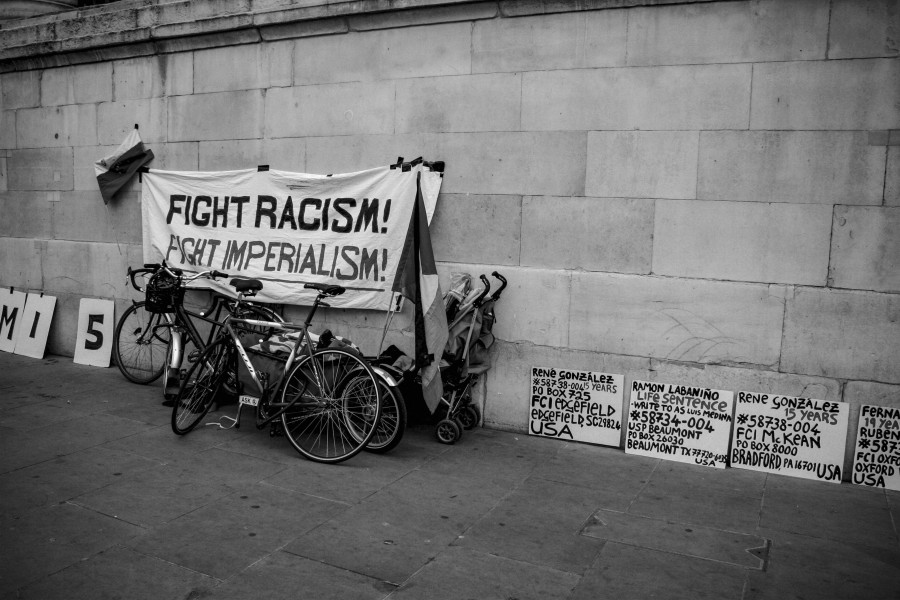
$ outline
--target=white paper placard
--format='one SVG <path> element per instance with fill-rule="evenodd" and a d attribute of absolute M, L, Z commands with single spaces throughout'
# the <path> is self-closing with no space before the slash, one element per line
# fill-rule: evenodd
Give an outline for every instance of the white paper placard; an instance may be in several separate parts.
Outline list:
<path fill-rule="evenodd" d="M 529 432 L 533 435 L 614 446 L 619 446 L 622 426 L 622 391 L 624 384 L 624 375 L 619 375 L 566 369 L 534 367 L 532 371 L 531 384 L 531 398 L 529 418 Z"/>
<path fill-rule="evenodd" d="M 18 333 L 22 323 L 27 295 L 23 292 L 10 289 L 2 289 L 0 292 L 0 351 L 13 353 L 15 349 Z"/>
<path fill-rule="evenodd" d="M 727 460 L 729 436 L 732 422 L 733 393 L 729 391 L 655 382 L 632 381 L 625 451 L 628 453 L 717 468 L 725 468 Z"/>
<path fill-rule="evenodd" d="M 779 474 L 802 478 L 840 483 L 845 449 L 849 411 L 848 403 L 739 391 L 736 402 L 735 420 L 730 459 L 733 467 Z"/>
<path fill-rule="evenodd" d="M 113 341 L 114 319 L 114 302 L 110 300 L 83 298 L 80 303 L 74 362 L 80 364 L 103 367 L 109 367 Z"/>
<path fill-rule="evenodd" d="M 870 405 L 862 405 L 860 410 L 852 477 L 854 484 L 900 491 L 900 408 L 882 407 Z"/>
<path fill-rule="evenodd" d="M 27 296 L 22 323 L 18 330 L 15 352 L 17 354 L 40 359 L 44 356 L 51 323 L 55 308 L 56 297 L 41 294 L 29 293 Z"/>

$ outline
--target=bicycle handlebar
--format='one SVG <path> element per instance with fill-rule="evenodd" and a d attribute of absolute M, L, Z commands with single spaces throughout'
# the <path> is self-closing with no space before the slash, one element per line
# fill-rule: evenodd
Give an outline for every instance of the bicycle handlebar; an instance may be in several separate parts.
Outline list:
<path fill-rule="evenodd" d="M 208 271 L 204 271 L 188 277 L 184 277 L 184 271 L 178 268 L 170 267 L 164 261 L 161 263 L 148 263 L 144 264 L 143 268 L 135 269 L 128 267 L 127 272 L 127 278 L 130 279 L 131 284 L 138 292 L 145 292 L 145 289 L 138 284 L 135 278 L 137 276 L 146 273 L 154 274 L 160 271 L 165 271 L 179 280 L 179 284 L 196 280 L 200 278 L 214 279 L 228 277 L 228 274 L 217 270 Z"/>

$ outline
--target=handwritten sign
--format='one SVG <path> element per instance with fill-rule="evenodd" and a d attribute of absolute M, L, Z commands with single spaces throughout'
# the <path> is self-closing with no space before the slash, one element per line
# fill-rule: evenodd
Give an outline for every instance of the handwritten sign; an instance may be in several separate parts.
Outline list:
<path fill-rule="evenodd" d="M 732 420 L 733 392 L 653 382 L 633 381 L 631 388 L 630 406 L 625 453 L 647 456 L 723 469 L 727 462 L 729 436 Z"/>
<path fill-rule="evenodd" d="M 739 468 L 781 474 L 802 478 L 840 483 L 845 447 L 850 406 L 846 403 L 739 391 L 737 398 L 731 456 L 731 466 Z"/>
<path fill-rule="evenodd" d="M 43 358 L 49 334 L 50 327 L 56 304 L 56 297 L 41 294 L 27 293 L 22 325 L 19 329 L 14 353 L 39 359 Z"/>
<path fill-rule="evenodd" d="M 622 426 L 622 391 L 624 384 L 624 376 L 584 371 L 550 368 L 532 368 L 532 387 L 529 432 L 534 435 L 615 446 L 619 445 Z"/>
<path fill-rule="evenodd" d="M 13 353 L 15 349 L 19 329 L 21 328 L 22 316 L 24 312 L 27 295 L 25 292 L 11 290 L 0 290 L 0 351 Z"/>
<path fill-rule="evenodd" d="M 900 491 L 900 409 L 867 405 L 863 405 L 860 409 L 858 434 L 854 456 L 852 480 L 854 484 L 883 488 Z"/>

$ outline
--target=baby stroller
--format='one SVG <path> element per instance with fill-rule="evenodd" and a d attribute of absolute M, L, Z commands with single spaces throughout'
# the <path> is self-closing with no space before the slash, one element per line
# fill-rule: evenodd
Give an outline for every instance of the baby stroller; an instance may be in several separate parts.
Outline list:
<path fill-rule="evenodd" d="M 462 431 L 474 428 L 480 421 L 480 414 L 471 397 L 471 391 L 479 376 L 491 367 L 487 351 L 494 342 L 492 330 L 495 319 L 494 306 L 507 284 L 507 280 L 495 270 L 491 275 L 502 283 L 489 298 L 490 283 L 486 276 L 481 275 L 482 288 L 471 289 L 471 277 L 466 274 L 455 274 L 450 291 L 443 297 L 449 330 L 449 338 L 443 354 L 440 369 L 443 386 L 443 395 L 437 411 L 443 413 L 435 429 L 436 438 L 442 443 L 452 444 L 461 438 Z"/>

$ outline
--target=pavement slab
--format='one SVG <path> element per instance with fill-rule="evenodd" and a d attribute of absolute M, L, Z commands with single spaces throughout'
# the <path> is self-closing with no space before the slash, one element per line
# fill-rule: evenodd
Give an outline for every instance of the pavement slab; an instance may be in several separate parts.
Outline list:
<path fill-rule="evenodd" d="M 170 429 L 171 409 L 163 406 L 161 384 L 138 386 L 126 381 L 116 369 L 76 365 L 66 356 L 38 360 L 0 352 L 0 599 L 212 598 L 495 599 L 625 600 L 709 598 L 725 600 L 900 598 L 900 492 L 813 481 L 738 469 L 713 469 L 627 454 L 620 450 L 476 427 L 451 447 L 434 441 L 433 426 L 420 409 L 397 449 L 385 455 L 363 453 L 340 465 L 322 465 L 304 460 L 283 437 L 271 437 L 248 422 L 238 430 L 202 426 L 182 437 Z M 234 403 L 209 414 L 208 421 L 236 412 Z"/>

